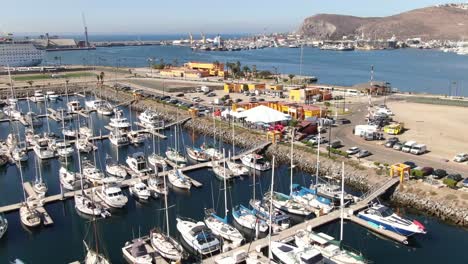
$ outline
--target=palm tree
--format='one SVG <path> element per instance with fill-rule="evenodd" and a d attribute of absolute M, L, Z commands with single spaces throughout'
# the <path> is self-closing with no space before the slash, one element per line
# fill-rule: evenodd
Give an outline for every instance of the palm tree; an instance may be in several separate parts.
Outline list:
<path fill-rule="evenodd" d="M 31 89 L 32 87 L 34 82 L 31 80 L 29 81 L 26 82 L 30 85 Z"/>
<path fill-rule="evenodd" d="M 104 72 L 101 72 L 99 76 L 100 76 L 101 82 L 102 84 L 104 82 L 104 78 L 105 74 Z"/>
<path fill-rule="evenodd" d="M 254 78 L 257 78 L 258 74 L 256 65 L 252 65 L 252 70 L 251 71 L 253 75 Z"/>
<path fill-rule="evenodd" d="M 295 76 L 294 74 L 289 74 L 288 76 L 290 80 L 291 85 L 292 83 L 292 82 Z"/>
<path fill-rule="evenodd" d="M 248 73 L 251 71 L 249 67 L 246 65 L 244 67 L 243 65 L 242 72 L 243 72 L 245 77 L 247 77 Z"/>

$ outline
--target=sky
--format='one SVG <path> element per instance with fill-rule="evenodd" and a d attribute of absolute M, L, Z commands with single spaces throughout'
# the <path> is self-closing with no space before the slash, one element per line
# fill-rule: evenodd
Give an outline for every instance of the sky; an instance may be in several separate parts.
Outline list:
<path fill-rule="evenodd" d="M 428 0 L 238 0 L 232 1 L 168 0 L 67 0 L 13 0 L 0 2 L 0 32 L 27 33 L 43 33 L 48 32 L 52 34 L 79 33 L 83 32 L 82 12 L 84 13 L 90 34 L 177 34 L 190 32 L 221 33 L 268 33 L 293 31 L 298 28 L 305 17 L 320 13 L 329 13 L 359 16 L 385 16 L 441 3 L 440 1 Z"/>

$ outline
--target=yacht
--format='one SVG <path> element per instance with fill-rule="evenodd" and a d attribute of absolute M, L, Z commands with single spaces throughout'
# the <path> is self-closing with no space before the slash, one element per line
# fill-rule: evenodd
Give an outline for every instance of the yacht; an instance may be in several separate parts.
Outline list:
<path fill-rule="evenodd" d="M 148 200 L 151 195 L 150 191 L 145 183 L 140 180 L 131 185 L 129 189 L 131 194 L 141 200 Z"/>
<path fill-rule="evenodd" d="M 45 101 L 45 97 L 42 91 L 38 90 L 37 89 L 34 93 L 34 94 L 30 99 L 31 101 L 36 102 L 43 102 Z"/>
<path fill-rule="evenodd" d="M 58 99 L 59 97 L 58 93 L 57 95 L 55 91 L 47 91 L 46 94 L 46 98 L 49 100 L 54 101 Z"/>
<path fill-rule="evenodd" d="M 155 229 L 150 231 L 150 235 L 151 243 L 152 247 L 163 257 L 169 260 L 178 262 L 181 261 L 184 252 L 182 246 L 173 238 Z"/>
<path fill-rule="evenodd" d="M 201 255 L 205 255 L 212 254 L 220 250 L 220 241 L 212 234 L 211 230 L 207 228 L 203 222 L 197 222 L 190 220 L 186 219 L 177 218 L 177 228 L 183 238 L 192 249 Z"/>
<path fill-rule="evenodd" d="M 411 236 L 415 234 L 426 234 L 425 226 L 416 220 L 410 220 L 397 215 L 389 208 L 383 205 L 379 204 L 374 204 L 363 211 L 358 213 L 358 217 L 366 221 L 370 224 L 379 228 L 388 230 L 404 236 Z"/>
<path fill-rule="evenodd" d="M 37 140 L 35 145 L 34 145 L 33 149 L 38 158 L 43 159 L 47 159 L 54 158 L 55 156 L 55 154 L 53 150 L 49 148 L 49 140 L 46 138 L 41 138 Z"/>
<path fill-rule="evenodd" d="M 117 129 L 114 130 L 109 133 L 109 141 L 114 145 L 118 147 L 125 146 L 129 144 L 129 140 L 127 136 L 123 133 L 121 132 Z"/>
<path fill-rule="evenodd" d="M 165 153 L 167 158 L 172 161 L 178 164 L 178 163 L 182 163 L 183 164 L 187 163 L 187 159 L 178 151 L 177 150 L 172 148 L 168 148 L 166 152 Z"/>
<path fill-rule="evenodd" d="M 10 36 L 0 37 L 0 66 L 19 67 L 28 67 L 40 65 L 45 55 L 45 51 L 37 49 L 31 41 L 25 40 L 14 39 Z"/>
<path fill-rule="evenodd" d="M 311 248 L 305 249 L 301 249 L 285 243 L 275 241 L 271 241 L 271 251 L 272 255 L 282 263 L 288 263 L 311 264 L 326 264 L 322 255 L 318 250 Z"/>
<path fill-rule="evenodd" d="M 82 170 L 83 176 L 91 182 L 95 184 L 97 183 L 98 184 L 102 183 L 105 177 L 104 173 L 101 172 L 94 164 L 87 160 L 84 160 L 82 166 Z"/>
<path fill-rule="evenodd" d="M 193 147 L 194 148 L 188 147 L 186 147 L 187 155 L 192 159 L 199 162 L 205 162 L 210 160 L 210 158 L 202 149 Z"/>
<path fill-rule="evenodd" d="M 101 198 L 105 203 L 111 207 L 116 208 L 120 208 L 124 207 L 127 203 L 128 202 L 128 198 L 123 194 L 121 188 L 115 185 L 102 185 L 101 189 L 96 189 L 95 191 L 99 198 Z"/>
<path fill-rule="evenodd" d="M 144 240 L 140 238 L 139 238 L 135 240 L 134 241 L 125 243 L 125 245 L 122 249 L 122 252 L 125 258 L 129 264 L 149 264 L 153 263 L 153 258 L 147 249 L 146 244 Z"/>
<path fill-rule="evenodd" d="M 145 135 L 136 131 L 129 131 L 127 134 L 127 136 L 132 144 L 136 144 L 136 145 L 144 143 L 144 142 L 146 139 Z"/>
<path fill-rule="evenodd" d="M 5 216 L 4 214 L 0 214 L 0 240 L 6 232 L 8 228 L 8 221 Z"/>
<path fill-rule="evenodd" d="M 36 227 L 40 225 L 42 221 L 39 213 L 34 206 L 29 205 L 28 203 L 24 203 L 20 208 L 19 213 L 21 222 L 27 227 Z"/>
<path fill-rule="evenodd" d="M 160 115 L 156 112 L 152 110 L 148 109 L 145 110 L 145 111 L 139 114 L 138 118 L 145 128 L 152 129 L 162 127 L 164 122 L 161 120 Z"/>
<path fill-rule="evenodd" d="M 245 166 L 261 171 L 265 171 L 271 169 L 271 165 L 270 162 L 264 160 L 263 156 L 253 153 L 249 154 L 248 154 L 241 157 L 241 161 Z"/>
<path fill-rule="evenodd" d="M 259 232 L 267 232 L 269 227 L 268 226 L 266 222 L 260 219 L 254 214 L 252 210 L 249 209 L 242 205 L 238 205 L 233 208 L 232 214 L 234 218 L 235 221 L 241 226 L 251 230 L 257 230 L 258 227 Z"/>
<path fill-rule="evenodd" d="M 99 106 L 96 109 L 97 113 L 106 116 L 110 116 L 114 114 L 113 107 L 109 102 L 105 101 L 103 101 L 103 103 Z"/>
<path fill-rule="evenodd" d="M 67 103 L 67 108 L 69 112 L 78 112 L 84 109 L 82 108 L 84 107 L 82 107 L 80 102 L 78 100 L 74 100 Z"/>
<path fill-rule="evenodd" d="M 191 183 L 190 179 L 185 176 L 180 169 L 176 169 L 168 172 L 167 176 L 170 183 L 174 186 L 178 188 L 185 189 L 189 190 L 191 187 Z"/>
<path fill-rule="evenodd" d="M 115 114 L 115 117 L 111 118 L 109 124 L 110 127 L 118 129 L 123 131 L 127 131 L 131 126 L 132 125 L 128 122 L 127 118 L 123 117 L 123 112 L 120 110 L 114 110 Z"/>
<path fill-rule="evenodd" d="M 151 172 L 151 170 L 147 165 L 147 163 L 144 154 L 141 152 L 137 152 L 132 154 L 132 155 L 127 157 L 126 162 L 130 169 L 139 175 L 145 175 L 150 172 Z"/>
<path fill-rule="evenodd" d="M 70 190 L 74 190 L 78 188 L 80 185 L 80 179 L 81 175 L 77 173 L 69 171 L 69 170 L 62 166 L 59 170 L 59 174 L 60 182 L 64 189 Z"/>
<path fill-rule="evenodd" d="M 104 104 L 105 101 L 100 99 L 94 99 L 96 100 L 91 100 L 85 101 L 85 107 L 90 110 L 95 110 L 99 107 Z"/>
<path fill-rule="evenodd" d="M 325 259 L 325 263 L 348 264 L 364 264 L 369 262 L 360 254 L 340 247 L 340 241 L 334 240 L 334 238 L 326 234 L 322 233 L 318 233 L 301 229 L 297 231 L 294 237 L 295 244 L 300 248 L 309 248 L 311 247 L 319 251 Z"/>

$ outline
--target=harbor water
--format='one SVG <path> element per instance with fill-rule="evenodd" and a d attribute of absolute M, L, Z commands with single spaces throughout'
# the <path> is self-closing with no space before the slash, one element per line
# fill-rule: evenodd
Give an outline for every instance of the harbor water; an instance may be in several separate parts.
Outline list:
<path fill-rule="evenodd" d="M 180 65 L 188 61 L 218 61 L 222 63 L 240 61 L 242 65 L 256 65 L 257 69 L 286 74 L 292 73 L 298 75 L 312 75 L 318 77 L 318 83 L 348 86 L 368 82 L 370 78 L 371 65 L 374 65 L 374 80 L 389 82 L 393 88 L 408 92 L 456 95 L 468 96 L 468 61 L 466 56 L 434 50 L 405 49 L 372 51 L 351 51 L 347 52 L 325 51 L 315 48 L 305 47 L 303 53 L 303 63 L 300 67 L 300 56 L 301 52 L 299 48 L 268 48 L 257 50 L 214 52 L 192 51 L 189 46 L 129 46 L 125 47 L 98 48 L 90 51 L 72 51 L 48 52 L 44 64 L 56 64 L 60 62 L 54 58 L 59 57 L 62 64 L 106 65 L 116 67 L 148 67 L 148 58 L 153 57 L 158 61 L 162 58 L 167 64 L 176 62 Z"/>
<path fill-rule="evenodd" d="M 54 221 L 54 225 L 30 230 L 22 226 L 17 211 L 6 215 L 9 222 L 8 232 L 0 241 L 0 264 L 18 257 L 28 263 L 67 263 L 84 259 L 84 251 L 83 240 L 88 240 L 92 234 L 89 220 L 78 216 L 74 207 L 74 201 L 70 200 L 46 205 L 46 209 Z M 468 259 L 464 251 L 468 234 L 467 230 L 445 223 L 421 213 L 404 209 L 394 208 L 407 217 L 416 219 L 426 226 L 428 234 L 411 239 L 408 246 L 401 245 L 372 234 L 366 229 L 351 223 L 345 223 L 344 244 L 362 252 L 366 258 L 376 263 L 468 263 Z M 125 189 L 124 193 L 129 197 L 129 202 L 124 209 L 112 211 L 111 218 L 97 220 L 100 239 L 99 251 L 107 254 L 113 263 L 124 263 L 121 248 L 125 243 L 133 238 L 148 234 L 153 227 L 164 227 L 163 199 L 151 199 L 147 202 L 141 203 L 137 201 Z M 181 239 L 175 227 L 175 217 L 181 216 L 199 220 L 203 219 L 205 208 L 214 208 L 222 215 L 224 203 L 221 183 L 208 168 L 186 173 L 204 185 L 200 188 L 193 187 L 189 192 L 171 189 L 169 197 L 170 233 Z M 271 171 L 257 173 L 255 178 L 257 184 L 253 185 L 253 176 L 245 176 L 228 184 L 228 209 L 240 203 L 247 205 L 255 186 L 257 199 L 270 187 Z M 95 159 L 92 153 L 81 157 L 95 162 L 100 169 L 104 168 L 106 155 L 110 155 L 115 159 L 118 153 L 120 163 L 124 164 L 127 155 L 139 151 L 149 154 L 153 152 L 151 137 L 143 145 L 122 147 L 119 151 L 106 140 L 95 142 L 98 147 Z M 0 206 L 21 201 L 23 197 L 18 168 L 13 164 L 0 170 Z M 54 159 L 39 162 L 39 168 L 49 188 L 48 195 L 60 193 L 58 171 L 63 160 Z M 289 192 L 289 169 L 287 165 L 281 165 L 276 169 L 275 191 Z M 191 131 L 182 130 L 180 142 L 187 146 L 198 145 L 205 143 L 213 143 L 213 138 L 196 134 Z M 23 174 L 26 181 L 34 181 L 36 170 L 34 153 L 30 151 L 28 161 L 23 164 Z M 91 117 L 94 131 L 96 135 L 109 133 L 104 127 L 110 118 L 93 113 Z M 313 177 L 297 170 L 294 175 L 294 182 L 307 186 L 311 183 Z M 174 131 L 170 129 L 163 132 L 168 138 L 159 142 L 161 151 L 174 144 Z M 12 129 L 16 129 L 16 123 L 2 122 L 0 126 L 0 138 L 5 139 Z M 339 237 L 339 223 L 332 223 L 318 229 L 336 237 Z M 60 135 L 62 123 L 49 120 L 50 130 Z M 31 108 L 39 112 L 45 112 L 45 103 L 31 103 Z M 52 103 L 48 106 L 56 109 L 65 106 L 66 98 L 62 100 Z M 137 113 L 124 109 L 124 113 L 132 122 L 136 120 Z M 78 169 L 76 153 L 68 162 L 71 168 Z M 49 130 L 43 117 L 43 126 L 35 131 L 38 133 Z M 26 101 L 19 101 L 24 112 L 28 107 Z M 219 143 L 227 149 L 232 149 L 231 145 Z M 76 120 L 66 125 L 78 125 Z M 19 131 L 24 131 L 23 126 L 18 124 Z M 294 221 L 302 221 L 295 216 Z M 82 124 L 86 121 L 80 117 Z M 83 102 L 84 98 L 76 97 Z M 236 149 L 237 153 L 242 150 Z"/>

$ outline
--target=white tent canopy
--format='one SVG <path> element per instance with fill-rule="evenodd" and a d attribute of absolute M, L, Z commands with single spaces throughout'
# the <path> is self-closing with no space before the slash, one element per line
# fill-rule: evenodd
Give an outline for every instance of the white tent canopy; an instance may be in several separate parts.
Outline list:
<path fill-rule="evenodd" d="M 246 121 L 254 123 L 260 122 L 267 123 L 272 123 L 277 122 L 286 121 L 291 119 L 291 116 L 278 111 L 273 109 L 266 106 L 261 105 L 251 109 L 238 113 L 236 117 L 239 118 L 245 118 Z"/>

